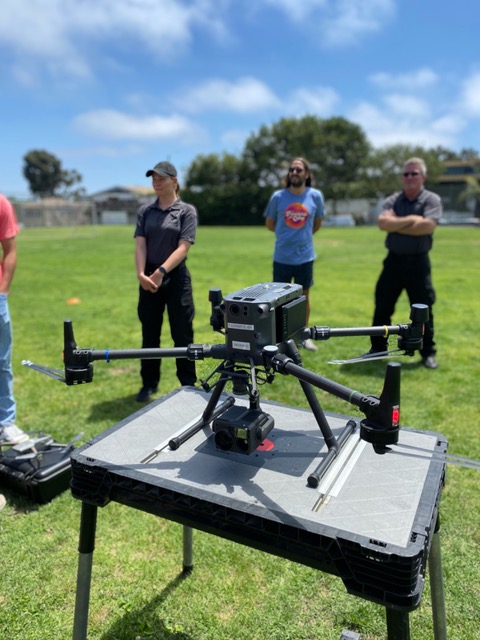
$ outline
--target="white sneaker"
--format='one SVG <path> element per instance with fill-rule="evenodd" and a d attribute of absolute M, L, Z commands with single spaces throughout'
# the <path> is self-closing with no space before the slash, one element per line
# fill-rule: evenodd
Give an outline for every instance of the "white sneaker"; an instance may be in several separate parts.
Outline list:
<path fill-rule="evenodd" d="M 4 508 L 6 504 L 6 500 L 4 495 L 2 494 L 0 494 L 0 510 Z"/>
<path fill-rule="evenodd" d="M 30 436 L 17 427 L 14 423 L 0 428 L 0 445 L 10 445 L 12 446 L 26 441 L 30 439 Z"/>
<path fill-rule="evenodd" d="M 319 349 L 318 348 L 312 339 L 308 338 L 302 342 L 302 346 L 307 350 L 311 351 L 315 351 Z"/>

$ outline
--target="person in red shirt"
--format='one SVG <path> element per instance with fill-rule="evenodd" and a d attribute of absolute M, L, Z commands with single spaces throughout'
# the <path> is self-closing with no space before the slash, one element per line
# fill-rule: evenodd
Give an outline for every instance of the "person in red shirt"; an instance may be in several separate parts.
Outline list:
<path fill-rule="evenodd" d="M 13 391 L 13 374 L 11 362 L 12 342 L 12 332 L 8 301 L 9 293 L 17 262 L 16 243 L 15 239 L 18 232 L 18 227 L 13 206 L 6 197 L 0 194 L 0 241 L 2 252 L 0 259 L 0 445 L 14 445 L 29 439 L 29 436 L 15 425 L 16 413 L 16 404 Z"/>

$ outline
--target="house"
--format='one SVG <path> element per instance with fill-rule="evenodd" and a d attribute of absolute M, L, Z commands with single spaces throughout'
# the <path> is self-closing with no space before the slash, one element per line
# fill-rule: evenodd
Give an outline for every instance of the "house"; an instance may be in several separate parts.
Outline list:
<path fill-rule="evenodd" d="M 89 200 L 94 203 L 96 212 L 98 224 L 135 224 L 136 220 L 136 212 L 141 205 L 155 199 L 155 193 L 151 187 L 131 186 L 115 186 L 106 190 L 89 195 Z"/>
<path fill-rule="evenodd" d="M 480 191 L 477 197 L 473 196 L 469 198 L 465 198 L 463 194 L 467 187 L 469 178 L 474 178 L 480 186 L 480 158 L 472 158 L 468 160 L 448 161 L 444 162 L 444 170 L 436 182 L 432 187 L 441 197 L 445 211 L 469 216 L 480 217 Z"/>

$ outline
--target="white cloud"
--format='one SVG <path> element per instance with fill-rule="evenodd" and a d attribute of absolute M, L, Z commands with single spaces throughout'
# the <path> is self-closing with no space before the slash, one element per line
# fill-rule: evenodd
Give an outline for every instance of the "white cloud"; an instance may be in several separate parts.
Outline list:
<path fill-rule="evenodd" d="M 257 0 L 257 4 L 265 4 L 281 10 L 288 16 L 289 21 L 299 23 L 303 22 L 313 14 L 320 10 L 327 9 L 331 0 L 308 0 L 293 2 L 290 0 Z"/>
<path fill-rule="evenodd" d="M 303 28 L 307 28 L 310 33 L 313 29 L 318 36 L 318 44 L 333 47 L 349 45 L 355 43 L 364 36 L 378 31 L 391 21 L 395 14 L 396 0 L 305 0 L 296 2 L 291 0 L 256 0 L 285 13 L 291 23 L 296 24 Z"/>
<path fill-rule="evenodd" d="M 303 87 L 292 90 L 288 95 L 280 97 L 263 82 L 253 77 L 245 77 L 234 81 L 219 79 L 211 79 L 176 97 L 173 103 L 178 110 L 182 110 L 192 113 L 199 113 L 211 110 L 245 114 L 268 110 L 275 110 L 291 116 L 296 115 L 313 114 L 321 116 L 327 116 L 332 114 L 336 106 L 340 102 L 340 98 L 336 91 L 328 87 L 307 88 Z"/>
<path fill-rule="evenodd" d="M 325 39 L 327 45 L 336 47 L 353 44 L 365 36 L 379 31 L 394 18 L 395 10 L 395 0 L 331 0 L 329 4 L 329 10 L 324 22 L 320 22 L 320 33 Z"/>
<path fill-rule="evenodd" d="M 439 78 L 435 72 L 427 67 L 424 67 L 410 72 L 399 74 L 392 74 L 384 72 L 375 73 L 370 76 L 369 80 L 380 88 L 389 90 L 393 89 L 398 91 L 405 90 L 412 92 L 418 89 L 430 88 L 438 82 Z"/>
<path fill-rule="evenodd" d="M 383 100 L 386 105 L 388 110 L 393 114 L 418 120 L 420 119 L 424 120 L 430 117 L 431 113 L 429 104 L 425 101 L 412 96 L 401 94 L 391 94 L 384 97 Z"/>
<path fill-rule="evenodd" d="M 480 73 L 475 73 L 464 81 L 461 95 L 460 106 L 465 112 L 474 117 L 480 117 Z"/>
<path fill-rule="evenodd" d="M 367 102 L 363 102 L 358 105 L 348 114 L 348 118 L 362 127 L 371 143 L 377 147 L 396 144 L 413 144 L 427 147 L 444 146 L 450 148 L 456 148 L 456 134 L 463 129 L 464 123 L 461 118 L 449 115 L 438 118 L 431 118 L 427 116 L 426 112 L 417 114 L 407 111 L 402 114 L 397 111 L 392 111 Z"/>
<path fill-rule="evenodd" d="M 167 117 L 159 116 L 136 116 L 109 109 L 100 109 L 87 112 L 77 116 L 74 121 L 74 125 L 80 132 L 99 137 L 120 140 L 129 140 L 144 141 L 177 139 L 184 143 L 200 138 L 204 133 L 187 119 L 175 114 Z"/>
<path fill-rule="evenodd" d="M 455 135 L 463 131 L 467 124 L 466 120 L 462 116 L 455 114 L 448 114 L 444 116 L 437 118 L 432 124 L 432 130 L 438 132 L 443 135 Z"/>
<path fill-rule="evenodd" d="M 241 113 L 247 113 L 279 107 L 281 103 L 277 96 L 262 82 L 252 77 L 245 77 L 233 82 L 220 79 L 212 79 L 201 84 L 175 99 L 174 103 L 179 108 L 192 113 L 201 112 L 206 110 L 225 111 Z"/>
<path fill-rule="evenodd" d="M 114 2 L 107 0 L 53 0 L 44 3 L 37 0 L 2 0 L 0 8 L 0 45 L 6 46 L 12 61 L 12 67 L 25 68 L 25 64 L 45 68 L 51 73 L 80 77 L 88 76 L 94 63 L 90 58 L 94 50 L 94 46 L 115 41 L 119 46 L 130 45 L 150 54 L 161 63 L 165 57 L 179 56 L 184 53 L 192 38 L 192 30 L 199 26 L 218 38 L 226 37 L 226 30 L 215 0 L 197 0 L 188 6 L 176 0 L 144 0 L 140 2 L 133 0 Z"/>
<path fill-rule="evenodd" d="M 287 99 L 284 105 L 285 110 L 289 113 L 296 115 L 310 114 L 325 117 L 332 115 L 336 107 L 340 101 L 340 97 L 334 89 L 327 87 L 319 87 L 315 88 L 299 88 L 293 91 Z"/>

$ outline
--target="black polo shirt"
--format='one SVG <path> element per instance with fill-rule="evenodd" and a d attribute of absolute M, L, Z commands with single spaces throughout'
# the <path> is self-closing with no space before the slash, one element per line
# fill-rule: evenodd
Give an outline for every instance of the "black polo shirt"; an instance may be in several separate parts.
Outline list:
<path fill-rule="evenodd" d="M 195 207 L 178 199 L 167 210 L 160 209 L 157 198 L 153 203 L 141 206 L 137 213 L 137 221 L 134 236 L 145 237 L 147 249 L 147 263 L 158 265 L 162 264 L 173 252 L 178 246 L 180 241 L 183 240 L 193 244 L 195 239 L 198 217 Z"/>
<path fill-rule="evenodd" d="M 404 217 L 412 214 L 432 219 L 438 222 L 442 214 L 442 203 L 440 198 L 436 193 L 423 189 L 415 199 L 411 200 L 407 198 L 403 191 L 394 193 L 385 200 L 383 206 L 383 210 L 393 210 L 397 216 Z M 433 241 L 433 235 L 429 234 L 418 236 L 411 236 L 395 232 L 387 234 L 385 245 L 389 251 L 401 255 L 415 255 L 429 252 L 432 247 Z"/>

